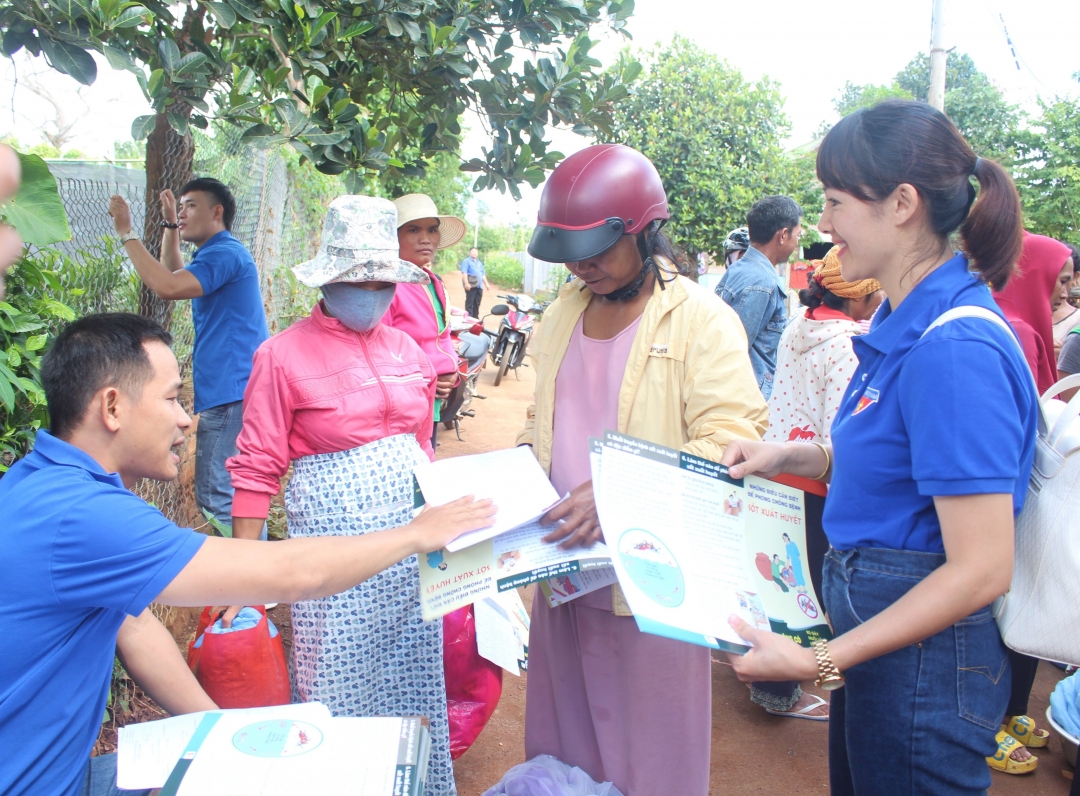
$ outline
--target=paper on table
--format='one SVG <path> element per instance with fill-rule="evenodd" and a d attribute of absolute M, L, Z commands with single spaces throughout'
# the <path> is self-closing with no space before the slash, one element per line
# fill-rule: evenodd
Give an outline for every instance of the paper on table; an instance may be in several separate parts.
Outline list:
<path fill-rule="evenodd" d="M 390 796 L 393 792 L 402 722 L 401 718 L 329 718 L 290 722 L 283 733 L 246 715 L 228 711 L 220 718 L 201 745 L 178 790 L 178 796 L 225 796 L 292 796 L 299 793 L 311 793 L 323 796 Z"/>
<path fill-rule="evenodd" d="M 529 617 L 518 593 L 515 589 L 478 601 L 473 605 L 478 649 L 480 656 L 495 663 L 516 676 L 520 676 L 520 668 L 527 668 Z"/>
<path fill-rule="evenodd" d="M 177 761 L 207 712 L 200 712 L 120 727 L 118 735 L 117 787 L 126 790 L 150 789 L 163 787 Z M 289 715 L 314 721 L 328 719 L 332 715 L 322 703 L 312 702 L 289 706 Z M 261 715 L 271 715 L 282 710 L 283 705 L 276 707 L 231 711 L 236 714 L 243 714 L 255 720 Z"/>
<path fill-rule="evenodd" d="M 491 527 L 467 533 L 447 545 L 447 550 L 454 552 L 494 537 L 517 526 L 537 519 L 560 500 L 529 447 L 519 447 L 511 449 L 460 457 L 421 464 L 413 470 L 427 504 L 442 505 L 469 495 L 493 500 L 499 510 Z"/>

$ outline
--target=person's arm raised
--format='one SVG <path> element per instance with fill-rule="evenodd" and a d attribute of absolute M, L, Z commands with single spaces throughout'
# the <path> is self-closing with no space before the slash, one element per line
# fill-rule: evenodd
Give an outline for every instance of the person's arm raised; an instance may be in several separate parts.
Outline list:
<path fill-rule="evenodd" d="M 152 256 L 140 239 L 130 239 L 123 244 L 126 252 L 144 284 L 162 300 L 180 300 L 201 297 L 204 293 L 202 285 L 196 277 L 189 271 L 183 269 L 174 271 Z M 113 218 L 114 226 L 118 235 L 123 235 L 132 230 L 132 223 L 130 209 L 126 201 L 120 196 L 114 196 L 110 198 L 109 213 Z M 168 230 L 171 235 L 176 236 L 176 230 Z M 178 239 L 173 245 L 178 249 Z M 165 249 L 166 239 L 163 243 L 163 252 Z"/>
<path fill-rule="evenodd" d="M 199 551 L 173 581 L 158 595 L 157 602 L 180 606 L 257 604 L 315 599 L 346 591 L 410 555 L 438 550 L 463 533 L 490 526 L 497 509 L 490 500 L 473 501 L 472 497 L 466 497 L 442 506 L 426 508 L 407 526 L 359 536 L 294 539 L 270 543 L 237 539 L 207 538 Z"/>
<path fill-rule="evenodd" d="M 187 665 L 172 636 L 148 608 L 139 615 L 126 617 L 117 635 L 117 654 L 126 670 L 138 686 L 171 715 L 176 715 L 214 709 L 218 707 L 203 690 Z"/>

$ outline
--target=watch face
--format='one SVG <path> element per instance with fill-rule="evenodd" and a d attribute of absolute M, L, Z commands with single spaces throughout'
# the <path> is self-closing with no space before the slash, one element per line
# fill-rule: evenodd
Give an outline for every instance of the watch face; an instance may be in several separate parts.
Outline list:
<path fill-rule="evenodd" d="M 829 691 L 837 690 L 845 685 L 845 681 L 842 679 L 837 679 L 833 680 L 827 680 L 822 682 L 820 686 L 823 689 Z"/>

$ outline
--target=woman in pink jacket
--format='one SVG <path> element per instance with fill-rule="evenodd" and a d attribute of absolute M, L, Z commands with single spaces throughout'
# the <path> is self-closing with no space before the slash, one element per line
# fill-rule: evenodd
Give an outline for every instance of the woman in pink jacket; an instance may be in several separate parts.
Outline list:
<path fill-rule="evenodd" d="M 233 505 L 235 537 L 257 538 L 271 501 L 291 463 L 293 471 L 284 497 L 290 537 L 353 535 L 372 533 L 406 524 L 413 514 L 412 468 L 433 458 L 431 431 L 436 372 L 420 347 L 405 333 L 380 323 L 399 286 L 423 285 L 429 278 L 422 270 L 398 258 L 397 212 L 389 200 L 343 195 L 330 204 L 319 255 L 293 269 L 299 281 L 323 292 L 311 315 L 263 343 L 254 356 L 253 371 L 245 393 L 243 427 L 237 443 L 239 453 L 227 463 L 236 492 Z M 348 591 L 323 599 L 292 604 L 294 699 L 324 702 L 337 716 L 426 715 L 431 721 L 432 748 L 426 795 L 454 796 L 443 666 L 441 622 L 424 623 L 420 614 L 417 558 L 412 556 Z"/>
<path fill-rule="evenodd" d="M 429 277 L 426 284 L 410 283 L 399 286 L 383 320 L 384 324 L 405 332 L 418 344 L 430 360 L 438 376 L 431 443 L 435 447 L 443 400 L 447 398 L 458 380 L 458 357 L 450 336 L 449 304 L 443 284 L 431 269 L 437 250 L 448 248 L 461 240 L 466 231 L 465 222 L 454 216 L 440 215 L 433 200 L 425 194 L 408 194 L 393 200 L 398 213 L 399 258 L 418 266 Z"/>

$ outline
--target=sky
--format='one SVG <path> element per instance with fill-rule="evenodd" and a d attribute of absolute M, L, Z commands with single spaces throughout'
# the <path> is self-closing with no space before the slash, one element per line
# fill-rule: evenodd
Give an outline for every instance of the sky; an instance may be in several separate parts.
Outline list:
<path fill-rule="evenodd" d="M 609 65 L 623 46 L 646 49 L 680 34 L 735 66 L 751 81 L 766 76 L 779 83 L 792 129 L 789 146 L 807 143 L 822 121 L 836 119 L 832 103 L 846 82 L 887 84 L 917 53 L 929 50 L 932 1 L 921 0 L 887 3 L 876 0 L 835 0 L 816 4 L 798 0 L 743 1 L 717 0 L 639 0 L 628 26 L 634 40 L 595 31 L 599 43 L 593 54 Z M 1009 101 L 1037 113 L 1039 97 L 1080 96 L 1080 85 L 1070 77 L 1080 69 L 1080 3 L 1075 0 L 945 0 L 943 26 L 945 45 L 966 53 L 1000 87 Z M 0 61 L 0 134 L 11 133 L 25 145 L 39 142 L 42 119 L 54 117 L 52 106 L 15 83 L 36 71 L 37 80 L 76 121 L 70 146 L 96 158 L 112 153 L 112 142 L 129 138 L 131 120 L 150 111 L 132 75 L 100 66 L 96 84 L 76 94 L 74 80 L 49 71 L 40 59 L 30 59 L 20 52 L 15 62 Z M 480 193 L 492 221 L 503 222 L 534 220 L 540 193 L 526 188 L 520 204 L 494 190 Z M 485 142 L 480 125 L 465 119 L 471 128 L 463 149 L 463 158 L 477 156 Z M 565 131 L 552 136 L 558 150 L 569 155 L 591 142 Z M 1015 58 L 1006 38 L 1006 28 L 1015 48 Z"/>

